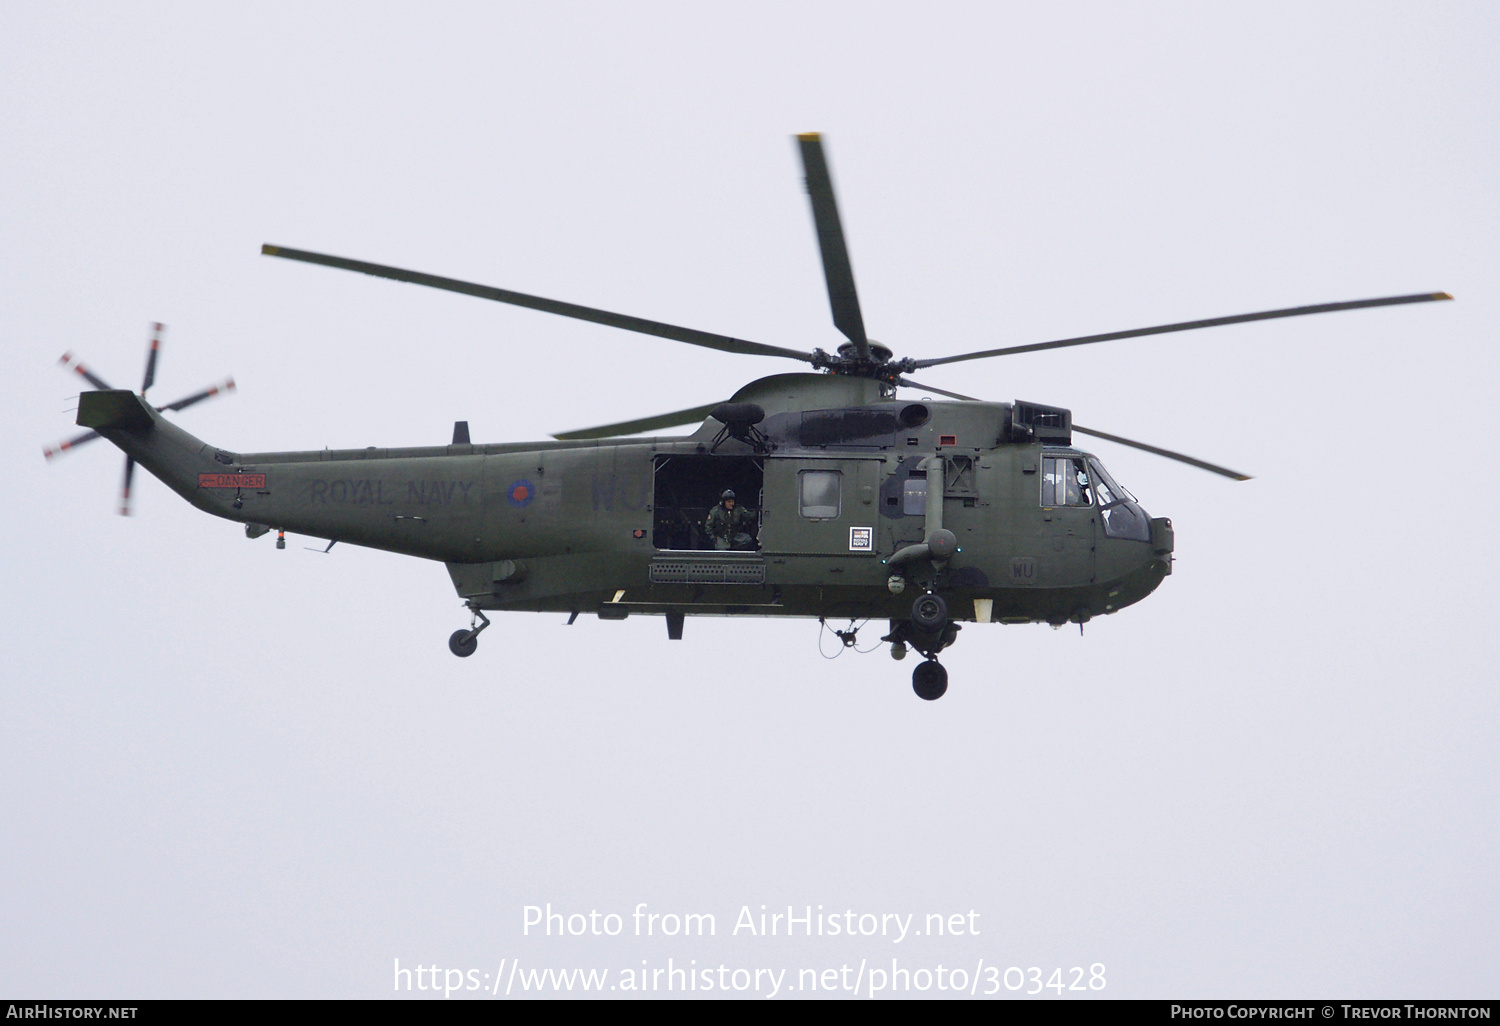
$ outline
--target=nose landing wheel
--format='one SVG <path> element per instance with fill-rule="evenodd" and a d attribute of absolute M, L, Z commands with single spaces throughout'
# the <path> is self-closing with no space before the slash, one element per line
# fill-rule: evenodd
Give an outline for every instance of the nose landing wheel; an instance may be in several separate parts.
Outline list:
<path fill-rule="evenodd" d="M 948 675 L 946 669 L 934 659 L 928 659 L 917 666 L 913 673 L 913 690 L 922 700 L 933 701 L 942 697 L 946 692 L 948 684 Z"/>

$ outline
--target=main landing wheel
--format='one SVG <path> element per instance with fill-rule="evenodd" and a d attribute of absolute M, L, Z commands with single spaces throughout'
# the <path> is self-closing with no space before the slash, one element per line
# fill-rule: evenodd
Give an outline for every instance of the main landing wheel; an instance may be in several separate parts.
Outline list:
<path fill-rule="evenodd" d="M 458 630 L 451 635 L 448 642 L 450 650 L 454 655 L 461 657 L 467 657 L 473 654 L 477 648 L 477 637 L 475 632 L 470 630 Z"/>
<path fill-rule="evenodd" d="M 925 631 L 935 631 L 947 621 L 948 615 L 946 604 L 941 596 L 931 592 L 927 592 L 917 598 L 913 603 L 910 614 L 912 622 Z"/>
<path fill-rule="evenodd" d="M 946 669 L 935 660 L 930 659 L 918 664 L 913 673 L 913 688 L 917 696 L 927 701 L 932 701 L 942 697 L 946 692 L 948 684 Z"/>

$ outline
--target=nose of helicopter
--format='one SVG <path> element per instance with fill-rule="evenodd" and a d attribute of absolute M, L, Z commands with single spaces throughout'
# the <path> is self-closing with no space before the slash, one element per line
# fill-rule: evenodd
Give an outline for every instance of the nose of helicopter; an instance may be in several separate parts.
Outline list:
<path fill-rule="evenodd" d="M 1172 571 L 1174 532 L 1169 518 L 1159 517 L 1149 519 L 1149 537 L 1132 539 L 1101 539 L 1099 550 L 1101 561 L 1107 559 L 1114 570 L 1103 575 L 1104 583 L 1090 611 L 1091 615 L 1110 614 L 1132 605 L 1150 595 Z"/>
<path fill-rule="evenodd" d="M 1175 539 L 1174 532 L 1170 518 L 1158 517 L 1150 519 L 1150 538 L 1153 559 L 1161 563 L 1163 576 L 1171 574 Z"/>

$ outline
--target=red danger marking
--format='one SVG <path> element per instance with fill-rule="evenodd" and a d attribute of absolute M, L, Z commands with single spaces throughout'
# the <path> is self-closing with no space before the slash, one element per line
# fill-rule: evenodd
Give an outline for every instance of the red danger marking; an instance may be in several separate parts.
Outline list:
<path fill-rule="evenodd" d="M 266 474 L 228 474 L 200 473 L 198 483 L 200 488 L 241 488 L 262 489 L 266 488 Z"/>

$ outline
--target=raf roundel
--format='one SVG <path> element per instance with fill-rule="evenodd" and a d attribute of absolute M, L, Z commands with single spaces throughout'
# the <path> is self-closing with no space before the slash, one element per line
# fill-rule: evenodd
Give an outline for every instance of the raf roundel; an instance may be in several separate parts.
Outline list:
<path fill-rule="evenodd" d="M 511 505 L 518 508 L 523 508 L 531 502 L 535 495 L 535 488 L 530 481 L 523 479 L 512 483 L 509 487 L 507 497 Z"/>

